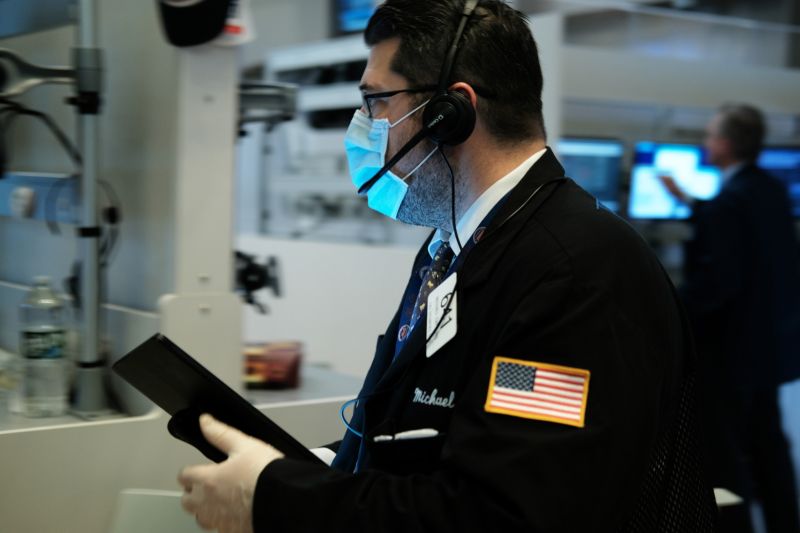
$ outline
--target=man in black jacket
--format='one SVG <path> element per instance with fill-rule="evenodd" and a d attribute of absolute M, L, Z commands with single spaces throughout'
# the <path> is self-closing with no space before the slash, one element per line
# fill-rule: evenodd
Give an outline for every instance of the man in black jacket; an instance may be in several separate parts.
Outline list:
<path fill-rule="evenodd" d="M 394 218 L 436 229 L 419 251 L 398 311 L 381 339 L 343 440 L 330 447 L 337 451 L 331 467 L 283 458 L 267 445 L 204 417 L 202 427 L 210 441 L 230 455 L 221 465 L 188 467 L 178 478 L 185 489 L 184 506 L 205 526 L 230 531 L 291 531 L 570 532 L 707 532 L 713 529 L 714 502 L 710 488 L 704 484 L 694 417 L 694 350 L 676 294 L 656 258 L 635 232 L 569 179 L 546 143 L 541 110 L 542 78 L 536 46 L 524 17 L 500 1 L 387 0 L 373 16 L 364 35 L 371 51 L 361 82 L 364 102 L 347 131 L 346 145 L 353 181 L 374 209 Z"/>
<path fill-rule="evenodd" d="M 746 104 L 723 105 L 707 126 L 705 145 L 710 162 L 722 169 L 723 183 L 720 192 L 713 200 L 692 202 L 694 238 L 686 244 L 685 285 L 680 289 L 694 327 L 702 371 L 705 413 L 710 459 L 710 473 L 715 485 L 729 488 L 749 501 L 754 496 L 761 500 L 768 532 L 800 533 L 800 517 L 792 463 L 782 430 L 778 399 L 778 383 L 791 378 L 780 371 L 799 355 L 797 323 L 800 315 L 800 267 L 789 198 L 782 182 L 755 166 L 766 134 L 762 112 Z M 687 202 L 683 193 L 672 186 L 673 193 Z"/>

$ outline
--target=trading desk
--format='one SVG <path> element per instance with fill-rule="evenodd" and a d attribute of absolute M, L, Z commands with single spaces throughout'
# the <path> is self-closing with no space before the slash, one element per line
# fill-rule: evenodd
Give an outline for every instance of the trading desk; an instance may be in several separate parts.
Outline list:
<path fill-rule="evenodd" d="M 186 465 L 208 462 L 199 452 L 170 436 L 165 428 L 169 417 L 159 409 L 155 408 L 145 415 L 134 417 L 119 415 L 92 421 L 81 420 L 71 416 L 35 419 L 12 415 L 0 424 L 0 462 L 3 466 L 0 478 L 0 530 L 18 533 L 44 533 L 55 532 L 106 533 L 111 521 L 117 496 L 121 490 L 128 488 L 175 490 L 179 488 L 176 480 L 179 470 Z M 312 447 L 338 440 L 345 432 L 339 417 L 339 409 L 346 400 L 356 396 L 362 379 L 315 367 L 307 367 L 303 369 L 300 388 L 293 390 L 273 390 L 245 391 L 244 395 L 260 409 L 307 446 Z"/>

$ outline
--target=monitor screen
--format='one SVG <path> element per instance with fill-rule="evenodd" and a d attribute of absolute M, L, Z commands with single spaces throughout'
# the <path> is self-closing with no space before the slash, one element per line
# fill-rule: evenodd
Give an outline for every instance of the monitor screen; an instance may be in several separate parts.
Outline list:
<path fill-rule="evenodd" d="M 698 145 L 672 144 L 648 142 L 640 142 L 636 144 L 631 176 L 628 217 L 638 219 L 687 219 L 692 212 L 689 206 L 676 200 L 666 189 L 659 176 L 670 176 L 685 193 L 694 198 L 705 200 L 715 197 L 721 185 L 721 172 L 707 162 L 704 149 Z"/>
<path fill-rule="evenodd" d="M 622 158 L 624 152 L 622 143 L 616 139 L 564 138 L 558 144 L 557 149 L 559 158 L 565 169 L 567 175 L 601 202 L 608 209 L 615 212 L 619 210 L 618 192 Z"/>
<path fill-rule="evenodd" d="M 758 165 L 771 174 L 780 179 L 785 183 L 792 205 L 793 213 L 795 217 L 800 217 L 800 147 L 769 147 L 763 149 L 758 160 Z"/>
<path fill-rule="evenodd" d="M 352 33 L 361 32 L 365 29 L 368 21 L 378 4 L 378 0 L 333 0 L 333 16 L 334 34 L 341 35 Z"/>

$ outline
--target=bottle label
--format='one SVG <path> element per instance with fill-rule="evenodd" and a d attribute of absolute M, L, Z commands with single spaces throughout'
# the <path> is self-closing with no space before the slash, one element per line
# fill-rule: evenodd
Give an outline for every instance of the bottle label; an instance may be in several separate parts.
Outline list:
<path fill-rule="evenodd" d="M 64 330 L 58 329 L 44 331 L 23 331 L 21 335 L 21 355 L 26 358 L 33 359 L 56 359 L 64 357 L 65 335 Z"/>
<path fill-rule="evenodd" d="M 54 359 L 38 358 L 40 359 L 28 359 L 25 364 L 22 392 L 23 411 L 26 416 L 36 417 L 61 415 L 67 410 L 68 402 L 67 377 L 65 371 L 64 360 Z"/>

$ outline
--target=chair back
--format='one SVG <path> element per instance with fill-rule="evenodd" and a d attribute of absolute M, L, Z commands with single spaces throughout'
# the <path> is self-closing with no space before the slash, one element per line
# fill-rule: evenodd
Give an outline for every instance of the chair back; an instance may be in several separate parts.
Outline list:
<path fill-rule="evenodd" d="M 116 506 L 109 533 L 199 533 L 203 531 L 196 522 L 193 516 L 185 512 L 181 506 L 181 492 L 144 489 L 124 489 L 118 496 Z"/>

